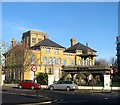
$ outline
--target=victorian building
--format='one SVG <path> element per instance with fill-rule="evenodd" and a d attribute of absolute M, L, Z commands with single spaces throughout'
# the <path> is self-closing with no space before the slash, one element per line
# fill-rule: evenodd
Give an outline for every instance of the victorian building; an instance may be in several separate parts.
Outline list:
<path fill-rule="evenodd" d="M 55 77 L 55 81 L 59 80 L 62 76 L 62 72 L 63 66 L 75 67 L 75 66 L 82 67 L 92 67 L 94 64 L 94 58 L 96 55 L 96 51 L 87 46 L 89 45 L 88 44 L 84 45 L 78 42 L 77 44 L 75 38 L 71 38 L 70 40 L 71 46 L 68 48 L 66 48 L 51 40 L 46 33 L 30 30 L 24 33 L 23 32 L 21 44 L 17 44 L 15 39 L 12 40 L 12 48 L 7 52 L 4 55 L 6 59 L 6 63 L 5 67 L 6 67 L 5 71 L 6 75 L 6 80 L 32 79 L 34 78 L 34 74 L 32 70 L 31 69 L 34 64 L 37 68 L 37 71 L 34 73 L 37 74 L 41 72 L 45 72 L 51 74 L 53 74 Z"/>

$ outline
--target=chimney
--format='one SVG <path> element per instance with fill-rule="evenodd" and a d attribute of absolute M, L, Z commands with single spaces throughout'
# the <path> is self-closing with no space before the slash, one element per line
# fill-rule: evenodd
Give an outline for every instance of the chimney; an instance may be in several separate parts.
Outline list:
<path fill-rule="evenodd" d="M 12 42 L 12 47 L 15 47 L 16 45 L 16 40 L 13 38 L 11 42 Z"/>
<path fill-rule="evenodd" d="M 47 39 L 48 37 L 48 35 L 46 33 L 44 36 L 44 39 Z"/>
<path fill-rule="evenodd" d="M 76 40 L 77 39 L 73 38 L 69 41 L 71 41 L 71 46 L 74 46 L 76 44 Z"/>
<path fill-rule="evenodd" d="M 87 48 L 88 47 L 88 43 L 86 43 Z"/>

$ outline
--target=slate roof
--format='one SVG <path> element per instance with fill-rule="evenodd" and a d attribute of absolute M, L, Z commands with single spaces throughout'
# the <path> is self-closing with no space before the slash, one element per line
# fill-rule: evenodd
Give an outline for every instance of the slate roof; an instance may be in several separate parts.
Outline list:
<path fill-rule="evenodd" d="M 45 39 L 39 42 L 30 48 L 39 48 L 41 46 L 56 47 L 59 48 L 66 48 L 58 44 L 47 38 L 45 38 Z"/>
<path fill-rule="evenodd" d="M 19 44 L 14 47 L 11 46 L 11 47 L 8 51 L 3 54 L 4 56 L 7 55 L 7 54 L 13 52 L 11 51 L 16 51 L 22 48 L 22 45 Z"/>
<path fill-rule="evenodd" d="M 76 50 L 80 50 L 87 51 L 88 49 L 93 51 L 96 52 L 98 52 L 94 50 L 89 47 L 82 44 L 78 42 L 78 43 L 70 47 L 63 52 L 66 52 L 75 53 Z"/>

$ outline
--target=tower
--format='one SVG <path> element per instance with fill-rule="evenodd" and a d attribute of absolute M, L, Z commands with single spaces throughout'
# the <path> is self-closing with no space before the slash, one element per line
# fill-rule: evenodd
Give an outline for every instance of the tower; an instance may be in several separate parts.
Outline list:
<path fill-rule="evenodd" d="M 42 32 L 34 31 L 35 30 L 30 30 L 28 31 L 24 33 L 23 32 L 22 40 L 22 44 L 28 47 L 32 47 L 33 46 L 37 43 L 41 41 L 46 38 L 48 38 L 48 35 L 46 33 Z"/>

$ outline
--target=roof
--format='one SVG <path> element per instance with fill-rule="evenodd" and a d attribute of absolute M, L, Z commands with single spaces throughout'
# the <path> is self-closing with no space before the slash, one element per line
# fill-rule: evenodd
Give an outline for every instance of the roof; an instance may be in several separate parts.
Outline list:
<path fill-rule="evenodd" d="M 45 38 L 45 39 L 39 42 L 30 48 L 39 48 L 41 46 L 56 47 L 59 48 L 66 48 L 58 44 L 47 38 Z"/>
<path fill-rule="evenodd" d="M 12 47 L 2 55 L 6 56 L 4 55 L 11 53 L 13 51 L 17 51 L 23 48 L 23 46 L 19 44 L 18 44 L 14 47 Z"/>
<path fill-rule="evenodd" d="M 91 50 L 95 52 L 98 52 L 94 50 L 89 47 L 82 44 L 78 42 L 78 43 L 70 47 L 63 52 L 69 52 L 73 53 L 77 50 L 83 50 L 84 51 Z"/>

